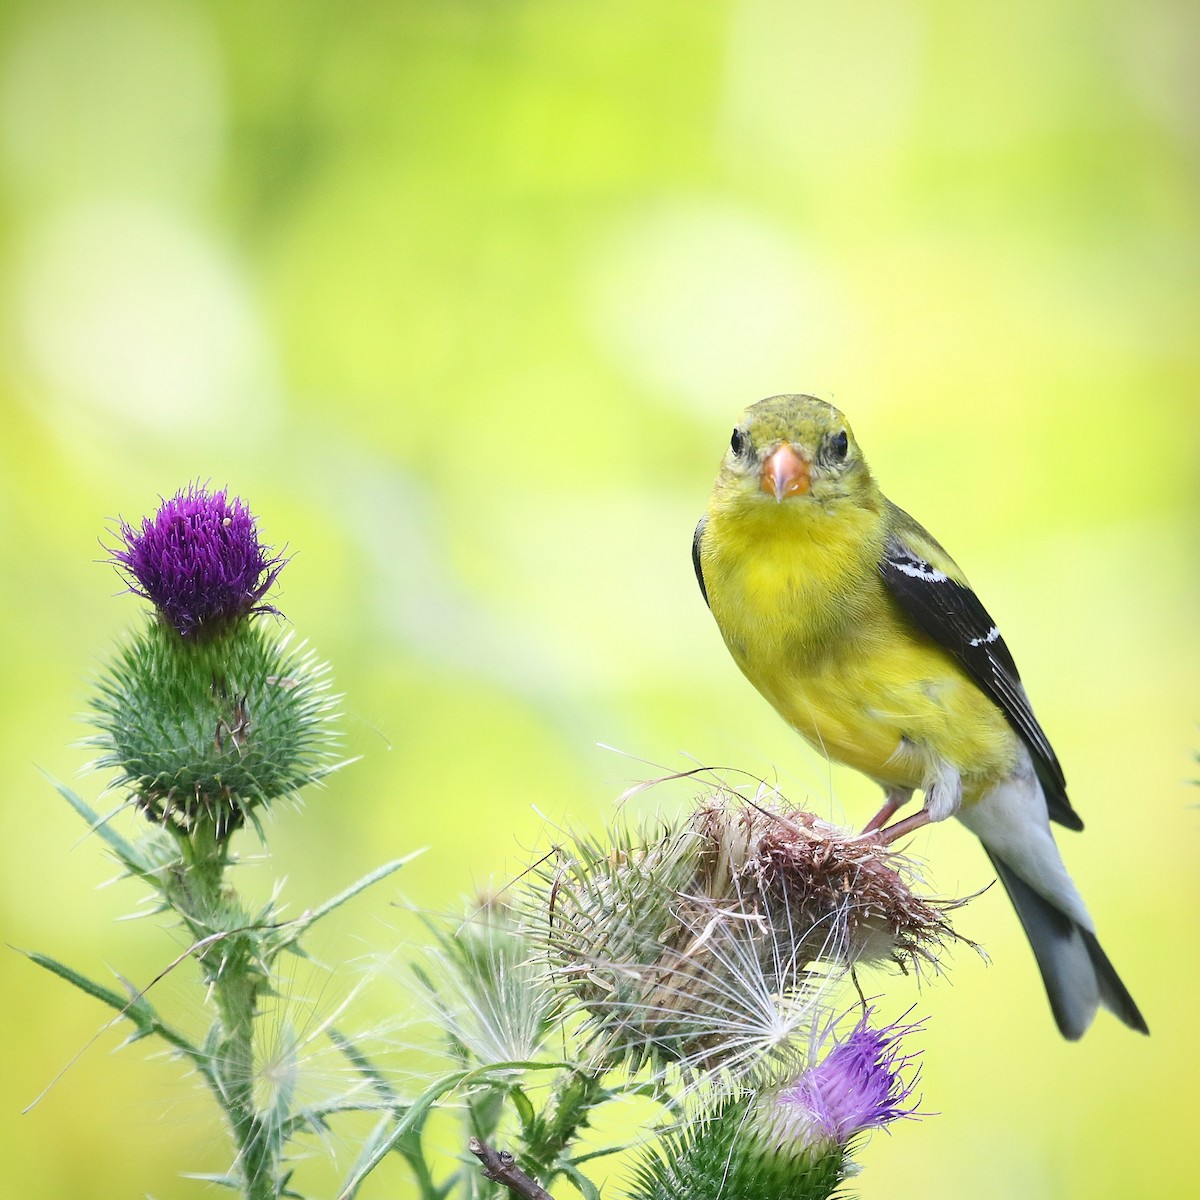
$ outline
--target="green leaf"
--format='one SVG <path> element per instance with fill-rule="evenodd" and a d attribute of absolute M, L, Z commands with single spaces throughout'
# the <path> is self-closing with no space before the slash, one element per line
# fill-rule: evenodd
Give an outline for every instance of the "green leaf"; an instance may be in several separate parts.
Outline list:
<path fill-rule="evenodd" d="M 132 873 L 153 882 L 156 865 L 132 843 L 115 830 L 110 823 L 111 814 L 107 817 L 102 817 L 71 789 L 43 770 L 43 775 L 89 825 L 90 831 L 96 833 L 114 852 L 123 865 Z"/>
<path fill-rule="evenodd" d="M 181 1173 L 181 1177 L 205 1182 L 240 1192 L 243 1185 L 239 1178 L 225 1173 Z"/>
<path fill-rule="evenodd" d="M 563 1161 L 577 1167 L 582 1164 L 599 1158 L 621 1153 L 630 1149 L 639 1143 L 628 1143 L 625 1144 L 601 1148 L 571 1158 Z"/>
<path fill-rule="evenodd" d="M 209 1049 L 196 1047 L 187 1037 L 163 1021 L 145 995 L 130 988 L 130 995 L 123 995 L 96 982 L 47 955 L 32 951 L 21 951 L 33 962 L 116 1010 L 118 1017 L 127 1019 L 137 1027 L 137 1035 L 126 1040 L 125 1045 L 152 1034 L 159 1037 L 186 1055 L 211 1083 L 212 1077 L 212 1054 Z"/>
<path fill-rule="evenodd" d="M 351 1041 L 335 1028 L 329 1028 L 327 1035 L 336 1047 L 371 1085 L 373 1089 L 385 1104 L 394 1107 L 400 1107 L 399 1098 L 378 1067 Z"/>
<path fill-rule="evenodd" d="M 425 851 L 420 850 L 385 864 L 366 875 L 318 907 L 304 913 L 280 929 L 279 949 L 293 943 L 321 919 L 363 891 L 397 871 Z"/>
<path fill-rule="evenodd" d="M 98 983 L 51 957 L 35 951 L 21 951 L 33 962 L 63 979 L 117 1011 L 119 1016 L 125 1017 L 140 1027 L 147 1026 L 157 1018 L 153 1008 L 143 996 L 120 994 Z"/>
<path fill-rule="evenodd" d="M 339 1200 L 351 1200 L 357 1193 L 358 1188 L 365 1177 L 386 1154 L 386 1150 L 379 1152 L 379 1148 L 388 1139 L 390 1118 L 384 1117 L 375 1127 L 366 1139 L 351 1171 L 349 1181 L 339 1196 Z"/>
<path fill-rule="evenodd" d="M 509 1094 L 523 1126 L 527 1129 L 536 1118 L 536 1111 L 532 1103 L 521 1088 L 515 1086 L 510 1089 Z"/>
<path fill-rule="evenodd" d="M 459 1071 L 443 1077 L 430 1086 L 406 1111 L 402 1118 L 386 1137 L 372 1148 L 370 1153 L 360 1159 L 338 1196 L 338 1200 L 349 1200 L 364 1180 L 406 1135 L 419 1129 L 433 1107 L 440 1098 L 463 1084 L 487 1080 L 489 1076 L 514 1071 L 560 1070 L 570 1065 L 562 1062 L 513 1061 L 495 1064 L 469 1071 Z"/>
<path fill-rule="evenodd" d="M 381 1136 L 378 1128 L 373 1134 L 339 1195 L 337 1200 L 350 1200 L 368 1174 L 376 1168 L 406 1134 L 418 1129 L 438 1099 L 460 1085 L 470 1072 L 460 1071 L 444 1077 L 432 1085 L 405 1111 L 404 1115 L 390 1131 Z"/>
<path fill-rule="evenodd" d="M 572 1163 L 567 1161 L 561 1161 L 554 1166 L 555 1172 L 561 1174 L 571 1181 L 584 1198 L 584 1200 L 601 1200 L 599 1190 L 589 1179 L 576 1169 Z"/>
<path fill-rule="evenodd" d="M 287 1120 L 280 1124 L 281 1141 L 288 1142 L 299 1133 L 306 1130 L 318 1135 L 329 1132 L 329 1118 L 349 1113 L 368 1112 L 380 1113 L 381 1104 L 344 1097 L 335 1097 L 299 1109 L 289 1116 Z M 384 1120 L 385 1126 L 390 1117 L 385 1116 Z"/>

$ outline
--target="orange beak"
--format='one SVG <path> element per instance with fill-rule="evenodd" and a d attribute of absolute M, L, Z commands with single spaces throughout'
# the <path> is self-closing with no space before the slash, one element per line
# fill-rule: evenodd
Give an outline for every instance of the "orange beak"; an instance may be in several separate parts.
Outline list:
<path fill-rule="evenodd" d="M 767 457 L 763 464 L 760 481 L 761 490 L 774 496 L 778 502 L 789 496 L 808 494 L 811 487 L 811 461 L 795 451 L 788 442 L 784 442 Z"/>

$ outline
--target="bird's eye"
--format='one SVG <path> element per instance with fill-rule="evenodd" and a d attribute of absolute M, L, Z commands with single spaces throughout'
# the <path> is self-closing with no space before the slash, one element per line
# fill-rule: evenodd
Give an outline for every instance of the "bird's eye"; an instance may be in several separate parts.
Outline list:
<path fill-rule="evenodd" d="M 748 440 L 744 432 L 739 428 L 735 428 L 732 433 L 730 444 L 732 452 L 737 456 L 741 456 L 747 448 Z"/>
<path fill-rule="evenodd" d="M 830 448 L 832 455 L 836 460 L 841 461 L 846 458 L 849 444 L 847 430 L 840 430 L 832 439 L 830 443 Z"/>

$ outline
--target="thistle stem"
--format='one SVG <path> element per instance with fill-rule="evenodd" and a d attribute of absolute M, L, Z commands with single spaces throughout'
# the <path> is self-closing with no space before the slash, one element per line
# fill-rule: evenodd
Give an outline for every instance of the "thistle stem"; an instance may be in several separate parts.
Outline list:
<path fill-rule="evenodd" d="M 200 819 L 189 832 L 175 831 L 182 855 L 163 887 L 167 898 L 202 948 L 194 952 L 219 1013 L 209 1043 L 214 1046 L 212 1068 L 219 1100 L 237 1147 L 236 1162 L 247 1200 L 273 1200 L 279 1194 L 278 1167 L 282 1147 L 259 1117 L 254 1095 L 254 1026 L 259 992 L 269 980 L 258 937 L 234 890 L 225 883 L 225 871 L 230 862 L 227 843 L 212 821 Z M 214 939 L 213 933 L 227 934 Z"/>
<path fill-rule="evenodd" d="M 220 1013 L 221 1033 L 216 1046 L 217 1069 L 226 1116 L 238 1148 L 237 1163 L 243 1178 L 246 1200 L 273 1200 L 277 1195 L 277 1148 L 257 1115 L 253 1092 L 253 1026 L 259 982 L 248 975 L 230 975 L 227 971 L 216 987 L 215 994 Z"/>
<path fill-rule="evenodd" d="M 547 1177 L 553 1173 L 555 1163 L 563 1152 L 573 1141 L 581 1127 L 587 1124 L 590 1112 L 607 1094 L 600 1081 L 599 1073 L 574 1071 L 561 1084 L 542 1113 L 524 1130 L 525 1153 L 521 1156 L 536 1174 Z"/>

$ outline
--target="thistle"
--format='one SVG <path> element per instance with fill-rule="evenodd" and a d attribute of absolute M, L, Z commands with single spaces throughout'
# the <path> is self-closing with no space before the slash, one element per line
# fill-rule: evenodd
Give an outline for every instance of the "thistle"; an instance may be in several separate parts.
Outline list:
<path fill-rule="evenodd" d="M 911 1056 L 900 1053 L 900 1040 L 913 1032 L 914 1026 L 871 1026 L 868 1011 L 847 1036 L 782 1088 L 736 1095 L 667 1135 L 656 1149 L 645 1155 L 636 1169 L 629 1200 L 705 1200 L 716 1195 L 745 1200 L 825 1200 L 857 1169 L 850 1156 L 856 1140 L 867 1132 L 915 1114 L 916 1106 L 908 1104 L 916 1079 Z"/>
<path fill-rule="evenodd" d="M 547 984 L 545 963 L 535 957 L 526 932 L 512 908 L 501 897 L 485 896 L 472 903 L 468 916 L 447 926 L 433 921 L 426 921 L 435 943 L 411 968 L 420 985 L 449 1054 L 455 1062 L 472 1067 L 489 1067 L 514 1061 L 531 1060 L 544 1050 L 546 1039 L 555 1027 L 553 995 Z"/>
<path fill-rule="evenodd" d="M 781 1149 L 818 1151 L 835 1147 L 845 1151 L 860 1134 L 916 1113 L 916 1105 L 907 1106 L 919 1073 L 911 1069 L 913 1056 L 900 1054 L 900 1040 L 916 1031 L 917 1025 L 876 1027 L 870 1023 L 871 1011 L 866 1011 L 844 1040 L 836 1040 L 822 1059 L 763 1103 L 760 1114 L 771 1128 L 771 1138 Z"/>
<path fill-rule="evenodd" d="M 909 970 L 938 966 L 938 948 L 953 935 L 943 904 L 914 893 L 904 860 L 874 840 L 855 837 L 762 792 L 751 801 L 719 787 L 678 817 L 639 828 L 621 824 L 600 837 L 575 838 L 493 900 L 475 906 L 473 918 L 437 935 L 438 948 L 415 968 L 436 1004 L 459 1075 L 468 1147 L 482 1162 L 485 1176 L 528 1200 L 548 1200 L 546 1188 L 562 1177 L 585 1195 L 595 1194 L 572 1148 L 598 1108 L 633 1093 L 658 1099 L 667 1111 L 656 1148 L 642 1153 L 628 1197 L 634 1200 L 827 1200 L 856 1168 L 850 1155 L 857 1137 L 911 1113 L 912 1059 L 898 1045 L 916 1026 L 874 1026 L 868 1013 L 842 1038 L 828 1016 L 833 994 L 852 966 L 872 962 Z M 403 1121 L 351 1182 L 348 1195 L 391 1145 L 409 1155 L 427 1200 L 441 1193 L 418 1169 L 419 1127 Z"/>
<path fill-rule="evenodd" d="M 90 703 L 99 755 L 94 765 L 114 773 L 109 787 L 124 791 L 153 825 L 129 839 L 67 787 L 58 790 L 105 843 L 127 873 L 153 890 L 156 909 L 172 912 L 183 929 L 214 1013 L 211 1027 L 199 1043 L 159 1015 L 145 992 L 113 990 L 42 954 L 34 960 L 112 1008 L 136 1028 L 129 1040 L 155 1035 L 190 1062 L 219 1105 L 235 1148 L 234 1164 L 216 1181 L 254 1200 L 297 1194 L 290 1189 L 289 1143 L 302 1132 L 323 1132 L 331 1116 L 366 1107 L 393 1108 L 393 1100 L 377 1086 L 378 1074 L 354 1043 L 324 1025 L 321 1029 L 356 1073 L 355 1083 L 308 1103 L 296 1092 L 301 1053 L 308 1050 L 280 999 L 276 1015 L 263 1012 L 263 999 L 284 992 L 277 961 L 284 952 L 301 954 L 300 939 L 319 919 L 402 864 L 390 862 L 327 902 L 289 920 L 275 899 L 251 909 L 228 882 L 232 834 L 249 819 L 259 826 L 258 811 L 278 798 L 290 798 L 332 770 L 334 704 L 323 663 L 258 618 L 276 610 L 264 600 L 284 561 L 260 543 L 255 521 L 241 500 L 194 486 L 168 500 L 138 529 L 121 521 L 122 547 L 111 554 L 133 592 L 151 600 L 156 610 L 127 640 L 102 674 Z"/>
<path fill-rule="evenodd" d="M 797 1034 L 807 1028 L 824 991 L 856 964 L 892 964 L 906 971 L 936 964 L 939 945 L 954 935 L 944 915 L 949 905 L 918 897 L 906 881 L 904 861 L 874 840 L 856 838 L 776 799 L 751 803 L 721 789 L 700 802 L 692 814 L 654 832 L 617 829 L 609 844 L 579 839 L 543 874 L 529 911 L 566 1011 L 580 1014 L 598 1063 L 677 1065 L 687 1074 L 724 1075 L 733 1088 L 779 1081 L 798 1065 Z"/>
<path fill-rule="evenodd" d="M 261 545 L 254 519 L 241 500 L 193 486 L 167 501 L 137 530 L 122 520 L 124 547 L 111 555 L 135 593 L 152 600 L 157 614 L 134 633 L 102 675 L 90 706 L 100 734 L 91 741 L 101 752 L 95 766 L 116 771 L 115 785 L 127 789 L 148 817 L 188 834 L 205 822 L 221 841 L 273 800 L 291 797 L 329 772 L 335 743 L 330 723 L 337 707 L 328 693 L 327 669 L 312 653 L 291 645 L 290 638 L 252 619 L 277 610 L 262 601 L 285 562 Z"/>

